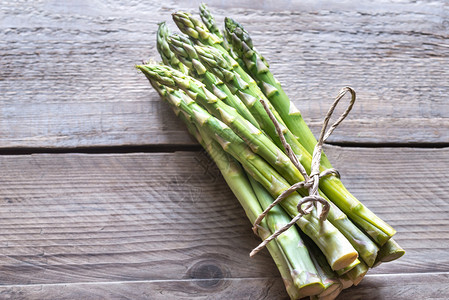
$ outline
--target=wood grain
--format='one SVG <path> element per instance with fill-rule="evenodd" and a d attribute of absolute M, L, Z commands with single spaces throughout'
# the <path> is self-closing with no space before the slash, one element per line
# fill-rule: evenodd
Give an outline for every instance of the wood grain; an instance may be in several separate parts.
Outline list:
<path fill-rule="evenodd" d="M 239 299 L 289 299 L 283 290 L 282 282 L 278 280 L 261 278 L 256 279 L 248 278 L 238 280 L 228 279 L 222 279 L 218 282 L 211 280 L 148 281 L 134 282 L 82 283 L 33 285 L 17 286 L 0 286 L 0 296 L 7 299 L 25 298 L 31 300 L 36 300 L 52 298 L 63 299 L 81 298 L 86 299 L 156 299 Z M 441 273 L 439 274 L 420 274 L 367 276 L 360 285 L 344 291 L 337 299 L 342 300 L 349 299 L 376 300 L 393 299 L 397 300 L 422 299 L 446 299 L 449 295 L 449 273 Z"/>
<path fill-rule="evenodd" d="M 328 151 L 334 166 L 342 173 L 342 181 L 354 195 L 379 216 L 393 226 L 398 232 L 395 238 L 406 251 L 406 255 L 399 260 L 385 267 L 372 270 L 373 273 L 404 273 L 449 271 L 449 262 L 447 254 L 449 247 L 449 223 L 446 217 L 449 211 L 448 190 L 446 183 L 449 179 L 446 170 L 449 164 L 449 149 L 385 148 L 364 148 L 328 147 Z M 425 263 L 429 257 L 434 262 Z"/>
<path fill-rule="evenodd" d="M 145 299 L 159 300 L 172 299 L 234 299 L 238 300 L 243 299 L 255 299 L 262 300 L 281 299 L 285 300 L 289 299 L 284 290 L 282 282 L 273 278 L 266 279 L 262 278 L 254 279 L 250 278 L 243 279 L 199 280 L 175 280 L 153 281 L 129 282 L 91 283 L 77 283 L 52 285 L 50 284 L 40 285 L 10 286 L 0 287 L 0 296 L 4 299 L 14 299 L 18 298 L 25 299 L 74 299 Z"/>
<path fill-rule="evenodd" d="M 132 66 L 151 57 L 157 58 L 154 36 L 157 22 L 170 19 L 170 13 L 178 8 L 196 11 L 197 1 L 155 1 L 143 4 L 138 1 L 97 0 L 93 1 L 25 1 L 19 5 L 15 2 L 2 2 L 0 11 L 0 148 L 29 147 L 61 148 L 136 145 L 189 145 L 194 143 L 169 109 L 162 104 L 145 79 Z M 226 2 L 214 0 L 209 4 L 220 22 L 225 15 L 233 17 L 244 24 L 251 33 L 258 48 L 268 59 L 274 72 L 316 133 L 331 100 L 342 86 L 350 85 L 357 89 L 359 100 L 350 117 L 329 140 L 334 143 L 428 143 L 449 144 L 449 88 L 446 81 L 449 69 L 448 50 L 449 8 L 443 1 L 430 3 L 409 1 L 381 4 L 348 1 L 338 5 L 326 2 L 266 1 L 256 4 L 251 1 L 236 1 Z"/>
<path fill-rule="evenodd" d="M 264 285 L 263 294 L 272 295 L 279 292 L 278 273 L 266 251 L 250 260 L 248 253 L 258 243 L 242 210 L 217 171 L 202 151 L 149 154 L 44 154 L 13 156 L 0 156 L 0 254 L 0 275 L 5 295 L 36 292 L 37 297 L 51 292 L 58 296 L 92 292 L 92 297 L 106 289 L 119 298 L 133 297 L 148 287 L 183 297 L 190 292 L 187 287 L 201 285 L 197 280 L 208 280 L 227 287 L 217 295 L 231 295 L 244 288 L 249 292 Z M 384 264 L 369 273 L 382 275 L 368 281 L 368 290 L 380 285 L 383 296 L 395 295 L 394 281 L 382 276 L 388 273 L 402 281 L 401 274 L 417 274 L 435 272 L 449 272 L 449 223 L 446 217 L 449 212 L 447 174 L 449 163 L 449 149 L 378 148 L 343 148 L 328 146 L 326 151 L 343 175 L 343 180 L 354 194 L 375 212 L 398 230 L 396 238 L 408 253 L 398 261 Z M 407 296 L 407 288 L 413 285 L 412 281 L 400 288 Z M 107 283 L 130 281 L 122 286 Z M 436 181 L 429 181 L 435 174 L 441 174 Z M 140 281 L 151 281 L 136 288 Z M 420 295 L 425 291 L 417 288 L 416 292 Z M 422 179 L 427 184 L 417 185 Z M 178 286 L 172 292 L 169 286 Z M 360 287 L 360 294 L 367 292 Z"/>
<path fill-rule="evenodd" d="M 258 243 L 243 212 L 216 168 L 202 151 L 158 153 L 97 154 L 115 149 L 165 151 L 195 149 L 195 142 L 133 66 L 143 60 L 158 57 L 155 47 L 155 32 L 159 21 L 168 20 L 170 28 L 175 29 L 170 14 L 178 8 L 196 13 L 199 0 L 163 1 L 84 0 L 70 1 L 39 0 L 35 1 L 3 1 L 0 5 L 0 153 L 60 151 L 71 152 L 87 146 L 95 154 L 58 154 L 0 155 L 0 299 L 288 299 L 279 274 L 266 250 L 250 260 L 249 253 Z M 332 136 L 330 142 L 344 147 L 326 145 L 325 150 L 351 192 L 398 231 L 395 238 L 407 251 L 400 260 L 374 268 L 360 285 L 343 292 L 339 299 L 449 299 L 449 186 L 449 148 L 432 149 L 432 146 L 449 146 L 449 87 L 446 80 L 449 76 L 449 6 L 443 1 L 419 2 L 407 0 L 393 2 L 341 1 L 337 4 L 326 1 L 265 1 L 209 0 L 208 4 L 221 24 L 224 16 L 232 16 L 249 30 L 257 47 L 269 61 L 272 69 L 315 133 L 332 99 L 343 85 L 351 85 L 358 92 L 358 102 L 350 116 Z M 410 147 L 365 148 L 365 146 L 406 145 Z M 427 148 L 409 148 L 418 145 Z"/>
<path fill-rule="evenodd" d="M 343 291 L 337 299 L 339 300 L 350 299 L 357 299 L 362 300 L 369 299 L 376 300 L 399 299 L 405 300 L 414 299 L 438 299 L 443 300 L 449 298 L 449 273 L 445 273 L 425 274 L 409 274 L 387 275 L 372 276 L 368 275 L 358 286 Z"/>
<path fill-rule="evenodd" d="M 0 275 L 3 284 L 24 284 L 89 281 L 122 281 L 131 280 L 201 278 L 217 273 L 221 277 L 262 277 L 278 276 L 275 267 L 266 252 L 251 261 L 248 252 L 259 243 L 251 233 L 250 225 L 238 203 L 233 198 L 226 185 L 217 172 L 205 171 L 206 165 L 198 163 L 206 158 L 202 153 L 180 153 L 178 154 L 81 155 L 43 155 L 0 157 L 2 167 L 0 189 L 1 200 L 0 239 Z"/>

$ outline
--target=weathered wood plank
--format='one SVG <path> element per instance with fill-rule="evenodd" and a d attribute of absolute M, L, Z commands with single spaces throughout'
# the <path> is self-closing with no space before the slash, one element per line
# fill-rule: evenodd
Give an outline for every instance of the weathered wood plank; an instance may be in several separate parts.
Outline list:
<path fill-rule="evenodd" d="M 222 277 L 277 277 L 277 271 L 266 252 L 250 261 L 249 250 L 257 245 L 257 239 L 252 236 L 249 222 L 217 172 L 205 172 L 204 165 L 197 162 L 205 157 L 200 153 L 178 153 L 171 154 L 89 155 L 58 155 L 0 156 L 0 189 L 0 275 L 3 284 L 22 284 L 91 281 L 123 281 L 130 280 L 202 278 L 211 274 Z"/>
<path fill-rule="evenodd" d="M 258 299 L 289 299 L 283 290 L 282 282 L 276 279 L 256 278 L 241 278 L 243 279 L 199 280 L 180 280 L 128 282 L 93 283 L 52 284 L 16 286 L 0 286 L 0 296 L 6 299 L 14 299 L 19 298 L 32 300 L 37 299 L 151 299 Z M 368 275 L 359 286 L 346 290 L 337 298 L 342 300 L 351 299 L 375 300 L 390 299 L 401 299 L 405 300 L 414 299 L 449 299 L 449 273 L 440 274 L 411 274 L 372 276 Z"/>
<path fill-rule="evenodd" d="M 89 283 L 79 283 L 48 285 L 0 286 L 0 297 L 7 299 L 14 299 L 19 298 L 32 300 L 33 299 L 113 299 L 150 299 L 154 300 L 171 299 L 256 299 L 274 299 L 285 300 L 289 299 L 280 280 L 276 280 L 276 278 L 242 278 L 244 279 L 192 280 L 175 280 L 155 281 L 133 282 Z"/>
<path fill-rule="evenodd" d="M 353 194 L 373 211 L 391 224 L 398 232 L 395 238 L 407 251 L 404 257 L 390 265 L 386 265 L 385 269 L 380 268 L 372 270 L 373 273 L 401 273 L 449 271 L 449 258 L 446 254 L 449 248 L 449 223 L 446 216 L 449 211 L 449 202 L 447 197 L 449 176 L 446 171 L 449 165 L 449 149 L 383 148 L 350 148 L 330 147 L 328 152 L 335 166 L 341 173 L 343 182 Z M 426 257 L 432 258 L 428 263 Z"/>
<path fill-rule="evenodd" d="M 115 155 L 47 154 L 12 156 L 0 156 L 0 273 L 3 285 L 17 285 L 92 282 L 234 278 L 278 278 L 278 273 L 266 251 L 250 260 L 248 253 L 258 243 L 243 212 L 215 168 L 211 166 L 202 152 L 178 152 L 169 154 L 119 154 Z M 326 151 L 335 162 L 350 190 L 380 216 L 390 223 L 398 230 L 397 239 L 408 253 L 398 261 L 382 265 L 370 274 L 441 272 L 449 272 L 449 223 L 446 216 L 449 212 L 448 185 L 449 149 L 369 148 L 351 148 L 327 147 Z M 429 180 L 440 174 L 433 182 Z"/>
<path fill-rule="evenodd" d="M 357 286 L 343 291 L 337 299 L 341 300 L 350 299 L 358 299 L 362 300 L 369 299 L 376 300 L 399 299 L 407 300 L 412 299 L 438 299 L 443 300 L 449 298 L 449 273 L 444 273 L 428 274 L 425 273 L 421 274 L 406 274 L 384 275 L 376 275 L 378 276 L 369 275 Z"/>
<path fill-rule="evenodd" d="M 76 147 L 159 144 L 193 144 L 182 126 L 173 116 L 171 111 L 161 103 L 144 78 L 133 69 L 133 65 L 150 57 L 156 57 L 154 37 L 157 22 L 170 19 L 172 10 L 186 8 L 195 12 L 197 1 L 159 1 L 143 4 L 136 1 L 99 1 L 27 1 L 19 5 L 15 2 L 3 2 L 0 11 L 0 148 L 19 147 Z M 271 63 L 273 70 L 316 133 L 330 100 L 343 85 L 351 84 L 358 92 L 359 101 L 350 117 L 334 135 L 330 141 L 341 143 L 449 143 L 449 110 L 447 78 L 449 67 L 447 38 L 449 7 L 442 2 L 363 3 L 353 2 L 341 5 L 319 2 L 266 1 L 256 4 L 252 1 L 208 2 L 220 21 L 227 15 L 241 21 L 252 34 L 256 45 Z"/>

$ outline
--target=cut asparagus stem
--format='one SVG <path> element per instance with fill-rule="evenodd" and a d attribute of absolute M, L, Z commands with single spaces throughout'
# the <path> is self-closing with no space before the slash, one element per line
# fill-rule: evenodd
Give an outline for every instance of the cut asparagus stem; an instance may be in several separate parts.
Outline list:
<path fill-rule="evenodd" d="M 373 241 L 356 226 L 349 219 L 333 202 L 329 201 L 331 208 L 328 215 L 328 220 L 349 240 L 352 245 L 358 252 L 361 259 L 370 266 L 372 266 L 378 254 L 379 248 Z M 320 191 L 320 195 L 327 200 L 329 199 Z"/>
<path fill-rule="evenodd" d="M 191 116 L 197 125 L 208 131 L 207 133 L 219 142 L 225 151 L 234 156 L 253 177 L 259 182 L 275 197 L 279 196 L 282 192 L 289 188 L 288 182 L 268 164 L 258 156 L 254 154 L 241 138 L 238 137 L 230 128 L 220 121 L 212 116 L 192 100 L 188 105 L 184 100 L 178 103 L 180 109 L 185 113 Z M 306 215 L 297 222 L 304 233 L 311 237 L 324 253 L 329 263 L 333 269 L 340 269 L 345 267 L 353 262 L 357 258 L 358 254 L 348 241 L 332 224 L 327 221 L 322 222 L 318 220 L 316 208 L 310 214 Z M 148 78 L 170 86 L 175 85 L 173 78 L 168 77 L 161 66 L 155 65 L 147 65 L 145 66 L 137 66 Z M 297 215 L 297 210 L 296 206 L 302 198 L 297 194 L 293 194 L 281 203 L 284 208 L 291 216 Z M 205 103 L 215 101 L 220 102 L 213 94 L 211 98 L 205 99 Z M 196 100 L 200 99 L 200 89 L 196 89 L 195 95 Z M 184 79 L 181 87 L 185 88 L 187 84 Z M 236 116 L 234 120 L 238 120 Z"/>
<path fill-rule="evenodd" d="M 241 25 L 229 18 L 225 20 L 226 34 L 240 58 L 245 61 L 251 74 L 256 78 L 267 97 L 279 113 L 293 134 L 300 138 L 299 140 L 309 154 L 312 153 L 317 141 L 297 110 L 282 89 L 278 81 L 276 81 L 266 65 L 264 59 L 252 46 L 251 38 Z M 395 233 L 394 229 L 369 210 L 352 195 L 346 189 L 338 178 L 330 177 L 320 181 L 320 187 L 325 194 L 358 225 L 363 229 L 380 245 L 385 244 Z M 332 167 L 326 156 L 322 155 L 321 161 L 323 169 Z M 305 167 L 310 166 L 310 163 L 300 161 Z"/>
<path fill-rule="evenodd" d="M 340 277 L 347 278 L 349 278 L 353 283 L 356 286 L 360 283 L 368 271 L 369 269 L 367 265 L 364 263 L 362 262 L 359 264 L 351 270 Z"/>
<path fill-rule="evenodd" d="M 181 62 L 189 68 L 189 75 L 199 80 L 206 85 L 207 89 L 220 99 L 230 106 L 236 109 L 238 113 L 258 128 L 260 128 L 255 118 L 251 114 L 243 102 L 231 92 L 227 86 L 212 73 L 208 71 L 200 61 L 194 48 L 190 40 L 178 35 L 173 35 L 168 38 L 168 43 L 172 51 Z"/>
<path fill-rule="evenodd" d="M 298 232 L 294 225 L 275 239 L 282 246 L 283 252 L 293 269 L 292 272 L 292 276 L 303 297 L 314 295 L 320 293 L 325 289 L 311 259 L 309 253 Z M 280 206 L 275 206 L 268 214 L 266 217 L 268 226 L 271 232 L 273 233 L 287 224 L 291 221 L 291 219 Z M 248 176 L 250 182 L 262 208 L 262 209 L 266 209 L 274 200 L 270 193 L 250 176 Z"/>
<path fill-rule="evenodd" d="M 197 127 L 191 121 L 189 116 L 180 113 L 179 108 L 174 104 L 189 97 L 181 91 L 174 90 L 159 84 L 153 81 L 150 81 L 153 86 L 164 99 L 170 104 L 178 117 L 185 123 L 189 131 L 198 141 L 208 153 L 217 165 L 225 180 L 242 206 L 250 222 L 254 223 L 257 217 L 262 211 L 262 209 L 254 192 L 241 166 L 214 141 L 205 134 L 201 135 Z M 293 299 L 299 299 L 303 295 L 295 284 L 291 275 L 294 273 L 288 262 L 287 262 L 277 241 L 274 241 L 266 245 L 268 250 L 279 270 L 288 294 Z M 271 235 L 267 225 L 266 220 L 263 220 L 258 229 L 258 234 L 263 240 L 267 238 Z M 310 272 L 316 271 L 314 268 Z"/>
<path fill-rule="evenodd" d="M 267 244 L 267 248 L 270 254 L 280 273 L 282 279 L 286 288 L 287 293 L 291 299 L 301 299 L 302 295 L 299 289 L 295 285 L 291 276 L 291 269 L 283 254 L 278 244 L 275 240 L 274 243 L 271 242 Z M 258 234 L 263 241 L 270 236 L 270 232 L 267 230 L 259 230 Z"/>
<path fill-rule="evenodd" d="M 262 129 L 275 141 L 280 142 L 273 124 L 257 97 L 264 99 L 264 96 L 255 84 L 252 90 L 247 83 L 237 84 L 241 80 L 236 80 L 240 75 L 235 71 L 234 64 L 227 63 L 230 58 L 224 60 L 220 53 L 219 53 L 208 47 L 195 47 L 199 57 L 206 67 L 213 72 L 222 80 L 227 82 L 228 86 L 232 86 L 237 90 L 239 95 L 246 95 L 245 98 L 252 97 L 253 101 L 244 101 L 250 111 L 256 118 Z M 355 226 L 337 206 L 331 204 L 331 210 L 328 216 L 330 222 L 340 230 L 348 239 L 360 254 L 363 259 L 372 267 L 379 249 L 360 229 Z M 310 174 L 311 156 L 286 128 L 285 133 L 285 137 L 287 141 L 292 146 L 292 150 L 299 156 L 301 162 L 306 169 Z M 305 179 L 301 176 L 296 178 L 286 177 L 286 179 L 292 184 Z M 307 190 L 300 191 L 303 196 L 307 195 Z M 328 201 L 328 198 L 322 193 L 319 194 Z M 275 110 L 273 115 L 277 116 Z M 306 168 L 304 162 L 308 164 Z"/>
<path fill-rule="evenodd" d="M 312 260 L 325 287 L 324 291 L 320 293 L 321 296 L 325 296 L 334 292 L 334 291 L 339 289 L 341 284 L 337 274 L 335 273 L 329 265 L 325 257 L 321 251 L 313 242 L 310 238 L 302 234 L 301 236 L 307 247 L 312 258 Z"/>
<path fill-rule="evenodd" d="M 340 276 L 348 272 L 353 269 L 353 268 L 359 264 L 360 264 L 360 260 L 356 259 L 353 263 L 346 267 L 342 269 L 334 271 Z"/>
<path fill-rule="evenodd" d="M 160 22 L 157 33 L 157 49 L 164 63 L 165 64 L 170 66 L 177 70 L 178 70 L 185 74 L 188 74 L 188 68 L 180 62 L 169 48 L 167 41 L 168 36 L 169 38 L 170 32 L 165 22 Z"/>
<path fill-rule="evenodd" d="M 379 265 L 380 263 L 385 262 L 389 262 L 397 259 L 401 257 L 405 254 L 405 250 L 399 246 L 399 244 L 393 239 L 391 239 L 381 247 L 375 262 L 374 267 Z"/>

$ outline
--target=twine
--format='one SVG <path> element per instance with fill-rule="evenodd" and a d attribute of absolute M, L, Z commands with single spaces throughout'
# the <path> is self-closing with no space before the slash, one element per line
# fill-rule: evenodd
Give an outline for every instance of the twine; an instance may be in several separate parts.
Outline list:
<path fill-rule="evenodd" d="M 356 100 L 356 93 L 351 87 L 343 87 L 335 99 L 325 117 L 318 141 L 313 151 L 310 176 L 306 171 L 299 161 L 292 149 L 285 139 L 280 125 L 278 121 L 272 113 L 264 100 L 260 100 L 263 106 L 274 125 L 277 133 L 285 150 L 287 155 L 291 161 L 303 176 L 304 180 L 293 185 L 282 193 L 277 199 L 260 214 L 254 223 L 252 230 L 256 235 L 261 222 L 272 208 L 286 198 L 291 194 L 301 188 L 307 188 L 309 195 L 303 198 L 297 205 L 298 214 L 287 224 L 275 232 L 251 251 L 250 256 L 254 256 L 271 241 L 287 230 L 297 222 L 302 217 L 312 212 L 313 208 L 318 208 L 317 203 L 322 204 L 319 220 L 322 222 L 326 220 L 331 205 L 322 197 L 318 194 L 319 182 L 320 178 L 333 174 L 339 178 L 341 174 L 335 169 L 327 169 L 320 173 L 320 164 L 323 144 L 339 124 L 344 120 L 351 110 Z M 330 119 L 339 101 L 345 96 L 347 92 L 351 92 L 351 101 L 346 109 L 332 126 L 326 131 Z M 301 207 L 306 203 L 310 204 L 304 209 Z"/>

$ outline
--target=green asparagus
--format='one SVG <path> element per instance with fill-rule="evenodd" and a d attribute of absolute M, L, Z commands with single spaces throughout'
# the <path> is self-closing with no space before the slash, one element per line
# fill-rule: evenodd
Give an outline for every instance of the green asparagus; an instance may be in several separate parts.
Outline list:
<path fill-rule="evenodd" d="M 381 247 L 373 267 L 378 266 L 380 263 L 385 262 L 389 262 L 397 259 L 401 257 L 405 254 L 405 252 L 394 239 L 391 239 Z"/>
<path fill-rule="evenodd" d="M 189 40 L 179 35 L 173 35 L 168 38 L 168 43 L 172 51 L 181 62 L 189 68 L 189 74 L 193 77 L 199 80 L 206 85 L 207 89 L 220 99 L 230 106 L 235 108 L 239 114 L 258 128 L 260 127 L 255 119 L 240 99 L 231 93 L 227 86 L 212 73 L 208 71 L 200 61 L 193 46 Z"/>
<path fill-rule="evenodd" d="M 234 52 L 230 44 L 225 40 L 215 24 L 215 20 L 205 5 L 203 4 L 200 8 L 200 14 L 203 21 L 199 20 L 188 13 L 184 12 L 177 12 L 173 14 L 173 19 L 180 30 L 198 44 L 211 46 L 224 53 L 227 53 L 232 56 L 235 61 L 246 71 L 246 68 L 243 61 Z"/>
<path fill-rule="evenodd" d="M 188 74 L 188 68 L 182 64 L 176 57 L 169 48 L 167 41 L 168 36 L 169 38 L 170 32 L 165 22 L 160 22 L 157 33 L 157 49 L 164 63 L 185 74 Z"/>
<path fill-rule="evenodd" d="M 195 122 L 205 130 L 219 142 L 225 151 L 229 153 L 240 162 L 247 172 L 267 189 L 273 197 L 277 197 L 290 186 L 286 180 L 264 160 L 258 156 L 246 145 L 245 141 L 238 136 L 225 124 L 215 118 L 193 101 L 188 104 L 181 100 L 178 105 L 183 112 L 190 115 Z M 300 227 L 320 248 L 326 256 L 329 263 L 333 269 L 341 269 L 352 263 L 357 258 L 358 254 L 348 241 L 329 221 L 320 222 L 315 209 L 310 214 L 306 215 L 297 222 Z M 144 66 L 136 66 L 150 79 L 169 86 L 176 86 L 174 79 L 169 77 L 167 72 L 168 67 L 163 68 L 158 65 L 148 65 Z M 297 214 L 297 205 L 301 199 L 298 194 L 293 194 L 281 203 L 284 208 L 292 217 Z M 197 101 L 201 98 L 199 89 L 195 89 L 194 95 Z M 192 91 L 187 88 L 188 84 L 184 82 L 181 87 L 186 88 L 185 92 L 189 95 L 188 90 L 192 95 Z M 216 97 L 212 95 L 214 98 L 205 99 L 204 105 L 211 100 L 219 101 Z M 175 70 L 171 70 L 173 74 Z M 234 120 L 238 120 L 236 116 Z M 180 76 L 183 74 L 176 74 Z"/>
<path fill-rule="evenodd" d="M 223 151 L 219 145 L 205 134 L 201 135 L 199 130 L 191 121 L 189 116 L 180 113 L 179 108 L 175 105 L 180 101 L 184 101 L 189 97 L 181 91 L 171 89 L 156 82 L 150 81 L 152 85 L 161 96 L 164 99 L 168 102 L 173 109 L 176 115 L 184 122 L 192 136 L 194 136 L 207 152 L 217 165 L 225 180 L 242 206 L 250 222 L 253 224 L 257 217 L 262 211 L 256 195 L 251 186 L 244 172 L 241 167 L 233 158 Z M 293 275 L 299 273 L 289 265 L 277 241 L 267 244 L 268 250 L 279 270 L 287 291 L 292 299 L 297 299 L 306 295 L 307 290 L 311 290 L 309 286 L 317 286 L 311 281 L 307 283 L 305 292 L 299 288 L 301 282 L 297 279 L 294 283 Z M 258 234 L 264 240 L 272 233 L 268 229 L 266 220 L 263 220 L 258 228 Z M 314 267 L 308 269 L 311 274 L 316 271 Z M 318 291 L 322 284 L 318 281 Z M 309 277 L 313 280 L 313 275 Z"/>
<path fill-rule="evenodd" d="M 239 74 L 235 71 L 234 64 L 229 63 L 229 58 L 208 47 L 195 47 L 200 59 L 208 69 L 209 69 L 221 79 L 225 81 L 239 91 L 239 95 L 245 95 L 244 99 L 250 97 L 254 101 L 244 101 L 250 111 L 257 119 L 262 129 L 275 141 L 280 142 L 273 124 L 259 100 L 260 98 L 264 99 L 264 96 L 255 84 L 251 89 L 249 84 L 239 83 Z M 358 251 L 367 264 L 371 266 L 373 265 L 379 249 L 361 230 L 356 227 L 338 207 L 338 202 L 337 206 L 331 204 L 331 210 L 328 218 L 348 239 Z M 307 171 L 310 173 L 310 169 L 312 158 L 311 156 L 294 137 L 293 134 L 286 128 L 285 133 L 286 140 L 292 146 L 292 150 L 297 154 L 300 161 Z M 285 177 L 291 184 L 304 180 L 302 176 L 293 178 Z M 321 193 L 321 196 L 327 199 L 326 195 Z M 306 192 L 302 191 L 304 197 Z M 368 212 L 367 216 L 372 217 Z M 342 201 L 346 199 L 341 200 L 337 198 L 338 201 Z"/>
<path fill-rule="evenodd" d="M 296 285 L 300 288 L 301 293 L 303 296 L 311 296 L 322 292 L 325 288 L 320 278 L 310 257 L 309 253 L 298 232 L 295 226 L 293 226 L 279 236 L 276 239 L 279 244 L 283 246 L 285 256 L 293 269 L 292 277 L 297 279 Z M 275 206 L 268 214 L 266 218 L 271 232 L 273 233 L 291 221 L 290 217 L 289 217 L 280 206 Z M 257 182 L 250 176 L 248 176 L 250 182 L 262 208 L 265 209 L 274 201 L 273 197 Z"/>
<path fill-rule="evenodd" d="M 280 84 L 274 77 L 265 63 L 265 60 L 253 46 L 252 41 L 248 33 L 240 24 L 227 17 L 225 21 L 226 35 L 239 57 L 245 61 L 248 69 L 257 81 L 269 100 L 279 113 L 289 129 L 296 135 L 301 143 L 310 155 L 312 154 L 317 141 L 303 119 L 299 111 L 289 99 L 283 90 Z M 395 233 L 393 229 L 370 211 L 351 194 L 348 192 L 339 179 L 332 177 L 321 182 L 320 187 L 328 197 L 346 213 L 350 216 L 351 220 L 362 228 L 381 246 L 387 242 Z M 324 169 L 332 167 L 327 157 L 323 154 L 321 158 L 321 163 Z M 341 201 L 336 199 L 336 197 L 342 198 Z"/>
<path fill-rule="evenodd" d="M 206 4 L 200 4 L 200 20 L 185 12 L 174 12 L 173 18 L 177 26 L 188 38 L 182 35 L 171 35 L 165 23 L 160 23 L 157 34 L 157 48 L 165 65 L 151 64 L 137 66 L 149 80 L 154 88 L 185 124 L 188 130 L 203 147 L 216 164 L 228 185 L 242 206 L 250 222 L 254 224 L 263 210 L 292 185 L 304 180 L 302 174 L 289 159 L 281 142 L 272 120 L 276 119 L 282 129 L 282 135 L 291 147 L 305 171 L 310 174 L 312 155 L 317 141 L 304 121 L 300 112 L 290 100 L 271 72 L 266 60 L 254 46 L 250 36 L 244 27 L 230 18 L 225 18 L 225 30 L 221 31 Z M 320 209 L 314 206 L 293 225 L 266 245 L 278 268 L 290 298 L 294 300 L 308 295 L 312 299 L 335 299 L 342 290 L 358 283 L 363 279 L 369 268 L 401 257 L 405 251 L 391 238 L 395 231 L 362 204 L 345 189 L 338 176 L 321 177 L 318 192 L 331 206 L 326 220 L 321 220 L 318 216 Z M 308 193 L 308 189 L 302 188 L 291 194 L 278 205 L 271 209 L 255 229 L 262 240 L 266 240 L 272 234 L 289 223 L 298 213 L 297 205 Z M 320 172 L 333 167 L 323 152 Z M 268 113 L 263 106 L 261 100 L 268 104 Z"/>

